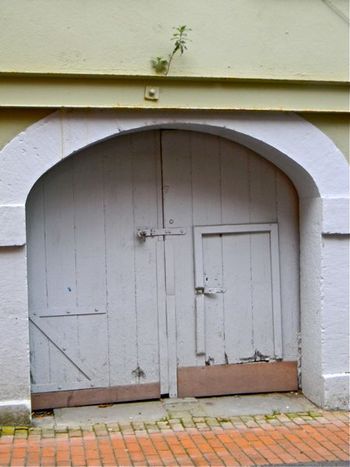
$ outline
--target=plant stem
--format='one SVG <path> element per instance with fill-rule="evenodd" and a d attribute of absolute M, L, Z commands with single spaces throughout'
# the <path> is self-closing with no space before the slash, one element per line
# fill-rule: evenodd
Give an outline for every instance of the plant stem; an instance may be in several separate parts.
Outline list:
<path fill-rule="evenodd" d="M 166 75 L 164 76 L 167 76 L 170 68 L 171 63 L 176 52 L 175 48 L 169 56 L 167 67 L 167 68 L 164 74 Z"/>

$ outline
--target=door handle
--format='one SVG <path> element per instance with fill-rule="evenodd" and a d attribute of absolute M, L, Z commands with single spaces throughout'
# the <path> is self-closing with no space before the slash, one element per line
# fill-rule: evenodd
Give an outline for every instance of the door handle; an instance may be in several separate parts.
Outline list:
<path fill-rule="evenodd" d="M 195 289 L 197 294 L 212 295 L 220 293 L 225 293 L 226 291 L 226 289 L 218 287 L 196 287 Z"/>

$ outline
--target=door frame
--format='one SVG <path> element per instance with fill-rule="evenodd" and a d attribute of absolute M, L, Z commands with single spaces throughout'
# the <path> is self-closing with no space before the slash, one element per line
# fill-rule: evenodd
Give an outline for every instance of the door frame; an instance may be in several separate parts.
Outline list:
<path fill-rule="evenodd" d="M 317 128 L 296 114 L 279 112 L 211 112 L 115 111 L 110 111 L 88 110 L 58 111 L 39 121 L 17 136 L 0 152 L 0 226 L 0 246 L 4 247 L 0 253 L 2 319 L 7 331 L 1 343 L 2 359 L 0 370 L 6 383 L 2 391 L 1 411 L 14 410 L 20 420 L 29 420 L 31 407 L 30 397 L 27 290 L 25 245 L 26 241 L 25 210 L 26 199 L 35 182 L 48 170 L 63 159 L 83 148 L 119 134 L 156 128 L 185 129 L 214 134 L 247 146 L 280 168 L 293 182 L 298 192 L 300 201 L 301 334 L 302 346 L 302 388 L 306 396 L 323 407 L 344 408 L 348 406 L 348 389 L 350 380 L 347 355 L 348 335 L 346 323 L 348 318 L 348 289 L 347 236 L 349 232 L 348 211 L 349 193 L 348 165 L 345 157 L 330 139 Z M 16 361 L 16 372 L 11 371 Z M 334 280 L 339 286 L 334 288 Z"/>

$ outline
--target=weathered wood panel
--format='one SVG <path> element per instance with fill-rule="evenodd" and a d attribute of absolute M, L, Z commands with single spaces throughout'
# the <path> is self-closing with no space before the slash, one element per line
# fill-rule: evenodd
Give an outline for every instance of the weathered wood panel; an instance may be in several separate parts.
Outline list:
<path fill-rule="evenodd" d="M 297 362 L 285 361 L 286 362 L 255 363 L 224 365 L 216 365 L 200 367 L 192 367 L 178 368 L 178 381 L 179 389 L 178 393 L 179 397 L 198 396 L 196 397 L 236 394 L 293 391 L 298 389 L 297 368 Z"/>
<path fill-rule="evenodd" d="M 151 383 L 135 385 L 128 385 L 105 388 L 86 389 L 82 389 L 67 391 L 56 391 L 37 394 L 32 394 L 32 410 L 38 410 L 55 408 L 68 407 L 123 402 L 142 400 L 158 399 L 160 396 L 160 385 L 157 383 Z"/>

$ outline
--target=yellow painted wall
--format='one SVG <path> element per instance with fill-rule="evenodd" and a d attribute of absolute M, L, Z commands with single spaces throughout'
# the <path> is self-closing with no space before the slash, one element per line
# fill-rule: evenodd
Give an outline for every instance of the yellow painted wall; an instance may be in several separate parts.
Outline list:
<path fill-rule="evenodd" d="M 308 120 L 316 126 L 333 140 L 338 147 L 349 160 L 350 158 L 349 144 L 350 124 L 350 116 L 342 114 L 310 113 L 302 113 L 301 116 Z M 0 149 L 19 133 L 32 124 L 49 114 L 53 110 L 43 109 L 0 109 Z"/>
<path fill-rule="evenodd" d="M 326 113 L 322 114 L 318 113 L 301 113 L 301 116 L 309 121 L 316 126 L 323 132 L 332 139 L 349 161 L 350 159 L 350 114 L 330 114 Z"/>
<path fill-rule="evenodd" d="M 3 147 L 13 138 L 19 133 L 24 130 L 29 126 L 39 120 L 43 118 L 47 115 L 52 112 L 52 110 L 44 109 L 0 109 L 0 149 Z"/>
<path fill-rule="evenodd" d="M 124 100 L 121 106 L 133 106 L 136 98 L 144 106 L 161 106 L 167 98 L 172 109 L 185 97 L 186 102 L 196 99 L 202 106 L 215 107 L 225 86 L 230 89 L 224 99 L 229 108 L 289 110 L 317 110 L 301 114 L 328 135 L 349 158 L 349 115 L 330 113 L 329 109 L 341 111 L 348 106 L 342 102 L 348 102 L 344 85 L 332 84 L 323 85 L 297 84 L 298 80 L 342 82 L 349 80 L 349 0 L 88 0 L 0 0 L 0 80 L 3 84 L 0 105 L 23 108 L 0 108 L 0 147 L 32 123 L 48 114 L 56 107 L 67 106 L 113 106 L 121 89 Z M 192 29 L 191 42 L 185 56 L 175 58 L 170 74 L 179 77 L 198 77 L 199 81 L 167 81 L 161 83 L 161 98 L 157 104 L 144 100 L 144 82 L 135 81 L 129 97 L 124 88 L 129 80 L 109 81 L 104 76 L 116 76 L 153 75 L 149 60 L 156 55 L 166 55 L 171 49 L 170 37 L 173 32 L 172 27 L 187 23 Z M 66 86 L 66 94 L 57 93 L 57 86 L 64 78 L 57 77 L 46 83 L 45 78 L 19 77 L 15 79 L 6 73 L 29 73 L 34 73 L 99 75 L 104 84 L 86 79 Z M 258 84 L 222 82 L 200 83 L 200 79 L 210 77 L 256 79 Z M 258 81 L 262 79 L 296 80 L 293 84 Z M 245 85 L 248 90 L 245 95 L 241 90 Z M 112 100 L 105 105 L 106 96 Z M 39 110 L 39 106 L 52 107 Z M 5 83 L 11 79 L 11 86 Z"/>
<path fill-rule="evenodd" d="M 168 54 L 171 47 L 170 38 L 173 26 L 187 23 L 192 29 L 192 40 L 188 52 L 182 57 L 175 60 L 170 73 L 174 75 L 329 80 L 347 80 L 349 76 L 349 57 L 348 0 L 73 0 L 0 0 L 0 71 L 15 72 L 79 73 L 148 74 L 153 73 L 149 62 L 152 56 Z"/>

